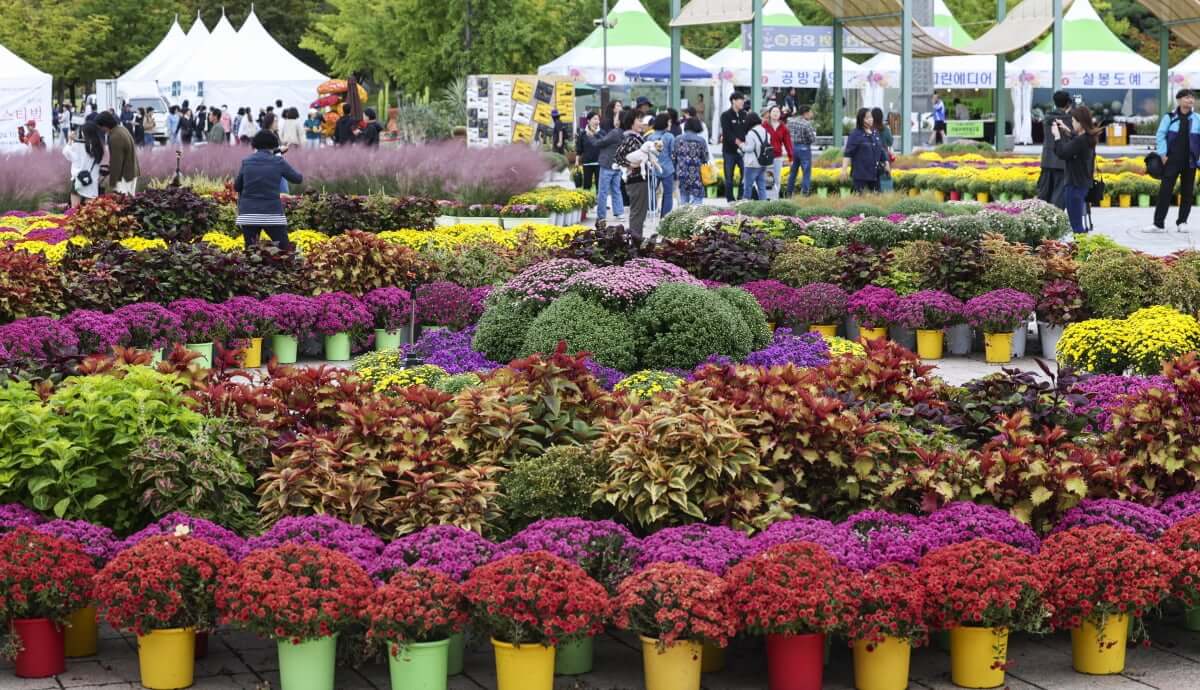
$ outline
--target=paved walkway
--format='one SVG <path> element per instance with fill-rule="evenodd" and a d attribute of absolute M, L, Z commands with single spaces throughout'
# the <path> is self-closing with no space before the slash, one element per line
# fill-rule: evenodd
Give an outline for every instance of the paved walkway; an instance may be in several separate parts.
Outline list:
<path fill-rule="evenodd" d="M 1082 675 L 1072 671 L 1069 635 L 1064 633 L 1042 639 L 1019 635 L 1010 640 L 1010 668 L 1007 687 L 1013 690 L 1193 690 L 1200 686 L 1200 634 L 1188 632 L 1168 621 L 1155 625 L 1153 646 L 1129 649 L 1126 671 L 1122 675 L 1099 677 Z M 280 688 L 275 644 L 243 633 L 223 632 L 213 636 L 208 657 L 196 663 L 196 690 L 264 690 Z M 11 664 L 0 665 L 0 688 L 7 690 L 58 690 L 62 688 L 118 690 L 140 688 L 136 640 L 105 630 L 97 658 L 69 660 L 67 672 L 54 679 L 18 679 L 11 675 Z M 582 677 L 556 679 L 555 690 L 639 690 L 643 688 L 641 653 L 636 637 L 615 633 L 597 640 L 595 671 Z M 704 676 L 703 687 L 707 690 L 763 690 L 767 687 L 763 646 L 759 639 L 738 640 L 728 651 L 726 670 Z M 910 674 L 910 689 L 947 690 L 954 687 L 949 678 L 949 655 L 933 647 L 914 651 Z M 496 689 L 493 655 L 485 640 L 473 640 L 467 651 L 465 674 L 450 679 L 449 690 Z M 385 690 L 390 687 L 386 664 L 374 663 L 357 668 L 339 667 L 336 690 Z M 834 645 L 824 687 L 828 690 L 852 690 L 853 684 L 851 653 L 843 644 Z"/>

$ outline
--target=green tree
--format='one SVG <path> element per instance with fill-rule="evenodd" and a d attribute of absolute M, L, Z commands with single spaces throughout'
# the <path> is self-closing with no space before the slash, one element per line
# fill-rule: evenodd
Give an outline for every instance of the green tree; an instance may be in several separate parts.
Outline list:
<path fill-rule="evenodd" d="M 0 0 L 0 43 L 36 67 L 51 74 L 63 84 L 77 84 L 95 78 L 101 71 L 106 57 L 91 48 L 98 41 L 105 41 L 113 32 L 113 25 L 107 16 L 79 16 L 71 4 L 50 0 Z"/>

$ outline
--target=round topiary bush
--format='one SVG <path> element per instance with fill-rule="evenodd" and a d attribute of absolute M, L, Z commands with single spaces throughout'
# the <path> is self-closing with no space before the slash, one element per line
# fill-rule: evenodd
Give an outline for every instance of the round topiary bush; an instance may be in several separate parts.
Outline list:
<path fill-rule="evenodd" d="M 593 360 L 603 365 L 625 371 L 636 370 L 635 333 L 629 319 L 623 314 L 609 310 L 596 301 L 577 294 L 568 294 L 554 301 L 533 320 L 526 331 L 522 347 L 522 357 L 538 352 L 548 354 L 554 352 L 560 341 L 566 342 L 568 352 L 572 354 L 583 352 L 590 353 Z"/>
<path fill-rule="evenodd" d="M 916 197 L 897 200 L 889 209 L 889 213 L 898 214 L 913 215 L 918 214 L 933 213 L 940 210 L 941 204 L 931 199 Z"/>
<path fill-rule="evenodd" d="M 691 369 L 714 353 L 742 361 L 752 350 L 753 336 L 737 310 L 716 291 L 690 285 L 668 284 L 656 289 L 633 315 L 632 321 L 639 340 L 638 351 L 641 355 L 641 369 Z"/>
<path fill-rule="evenodd" d="M 1125 317 L 1143 307 L 1153 304 L 1162 283 L 1165 271 L 1162 262 L 1154 257 L 1121 250 L 1099 250 L 1082 262 L 1078 271 L 1079 284 L 1084 293 L 1087 306 L 1091 312 L 1100 317 L 1113 319 Z"/>
<path fill-rule="evenodd" d="M 536 317 L 540 308 L 539 304 L 519 299 L 501 292 L 489 299 L 489 304 L 478 322 L 472 344 L 473 349 L 484 354 L 489 359 L 496 362 L 507 363 L 522 356 L 526 333 Z"/>
<path fill-rule="evenodd" d="M 764 312 L 756 298 L 744 289 L 736 287 L 726 287 L 715 290 L 716 294 L 733 307 L 751 334 L 751 351 L 759 350 L 770 344 L 773 334 Z"/>
<path fill-rule="evenodd" d="M 783 248 L 773 261 L 768 276 L 792 287 L 798 287 L 817 282 L 834 282 L 841 273 L 841 266 L 836 249 L 812 246 L 798 241 L 784 243 Z"/>

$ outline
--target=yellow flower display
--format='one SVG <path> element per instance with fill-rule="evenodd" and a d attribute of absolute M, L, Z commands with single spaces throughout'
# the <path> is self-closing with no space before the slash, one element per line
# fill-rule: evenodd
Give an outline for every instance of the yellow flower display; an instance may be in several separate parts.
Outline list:
<path fill-rule="evenodd" d="M 1111 319 L 1094 319 L 1068 325 L 1059 343 L 1060 362 L 1088 372 L 1119 374 L 1131 369 L 1140 374 L 1151 375 L 1161 373 L 1163 363 L 1187 352 L 1200 350 L 1200 323 L 1193 317 L 1166 306 L 1154 306 L 1139 310 L 1123 320 Z"/>
<path fill-rule="evenodd" d="M 558 187 L 542 187 L 529 192 L 517 195 L 511 198 L 507 204 L 512 205 L 537 205 L 542 206 L 553 212 L 563 213 L 576 210 L 588 208 L 595 204 L 595 194 L 589 191 L 569 189 Z"/>
<path fill-rule="evenodd" d="M 21 240 L 24 236 L 23 234 L 15 231 L 0 231 L 0 242 L 8 242 Z"/>
<path fill-rule="evenodd" d="M 330 237 L 324 233 L 315 230 L 307 229 L 301 229 L 289 233 L 288 237 L 290 242 L 298 247 L 302 253 L 306 253 L 320 244 L 329 241 Z"/>
<path fill-rule="evenodd" d="M 866 350 L 862 345 L 839 337 L 827 338 L 831 356 L 836 356 L 844 354 L 848 354 L 858 357 L 862 357 L 866 355 Z"/>
<path fill-rule="evenodd" d="M 155 249 L 167 249 L 167 243 L 161 239 L 150 239 L 138 237 L 120 239 L 118 243 L 125 248 L 136 252 L 140 252 Z"/>
<path fill-rule="evenodd" d="M 451 249 L 482 244 L 491 244 L 515 249 L 531 237 L 539 245 L 552 248 L 560 248 L 568 245 L 575 236 L 586 231 L 586 227 L 577 225 L 565 227 L 541 224 L 526 223 L 509 230 L 491 224 L 461 224 L 439 227 L 433 230 L 420 230 L 406 229 L 385 231 L 378 234 L 381 239 L 399 243 L 414 249 Z"/>
<path fill-rule="evenodd" d="M 220 250 L 228 252 L 244 249 L 244 240 L 240 238 L 236 238 L 217 232 L 211 231 L 204 234 L 200 240 L 215 247 Z"/>
<path fill-rule="evenodd" d="M 643 370 L 624 378 L 614 386 L 614 391 L 624 393 L 642 400 L 648 400 L 658 393 L 676 388 L 684 381 L 680 377 L 664 371 L 650 370 Z"/>

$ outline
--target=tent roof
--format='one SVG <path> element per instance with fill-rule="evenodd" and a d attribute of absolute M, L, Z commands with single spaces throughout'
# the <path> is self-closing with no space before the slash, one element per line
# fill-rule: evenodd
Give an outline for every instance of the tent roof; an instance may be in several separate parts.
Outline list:
<path fill-rule="evenodd" d="M 994 56 L 976 55 L 952 55 L 932 57 L 935 89 L 952 89 L 995 88 L 995 76 L 996 60 Z M 860 69 L 865 71 L 863 79 L 887 87 L 897 87 L 899 83 L 900 59 L 898 55 L 881 52 L 861 64 Z M 942 0 L 934 0 L 934 27 L 947 30 L 950 38 L 949 45 L 956 48 L 968 45 L 974 40 L 963 28 Z M 859 87 L 866 86 L 866 82 L 854 85 Z"/>
<path fill-rule="evenodd" d="M 252 65 L 255 72 L 268 74 L 273 79 L 282 81 L 309 80 L 325 81 L 329 78 L 309 66 L 290 53 L 271 36 L 252 10 L 239 30 L 237 36 L 238 42 L 247 52 L 250 61 L 243 63 L 243 69 L 248 65 Z"/>
<path fill-rule="evenodd" d="M 625 75 L 631 78 L 642 80 L 664 80 L 670 78 L 671 60 L 669 56 L 644 65 L 626 70 Z M 685 80 L 704 80 L 713 78 L 712 72 L 681 61 L 680 66 L 680 79 Z"/>
<path fill-rule="evenodd" d="M 1127 46 L 1114 34 L 1108 28 L 1088 0 L 1076 0 L 1063 17 L 1063 52 L 1109 52 L 1127 55 L 1137 55 L 1134 51 Z M 1053 46 L 1053 36 L 1047 35 L 1030 51 L 1051 54 Z"/>
<path fill-rule="evenodd" d="M 50 79 L 50 75 L 38 69 L 2 45 L 0 45 L 0 80 L 41 78 Z"/>
<path fill-rule="evenodd" d="M 803 26 L 785 0 L 767 0 L 763 6 L 763 26 Z M 742 50 L 742 36 L 740 30 L 738 36 L 726 46 L 727 49 Z"/>
<path fill-rule="evenodd" d="M 153 80 L 157 75 L 157 70 L 162 66 L 175 58 L 180 51 L 187 39 L 176 17 L 165 36 L 153 50 L 133 67 L 122 75 L 119 79 L 136 80 Z"/>
<path fill-rule="evenodd" d="M 641 66 L 664 57 L 670 57 L 670 39 L 667 33 L 657 25 L 638 0 L 621 0 L 610 9 L 608 20 L 616 25 L 608 30 L 607 75 L 601 74 L 604 61 L 602 28 L 598 27 L 578 45 L 551 62 L 538 67 L 538 75 L 569 75 L 573 80 L 591 83 L 606 82 L 611 85 L 626 83 L 625 70 Z M 706 70 L 713 69 L 709 63 L 687 49 L 681 49 L 680 60 Z"/>
<path fill-rule="evenodd" d="M 969 45 L 974 39 L 959 23 L 943 0 L 934 0 L 933 9 L 934 28 L 949 30 L 950 36 L 949 45 L 955 48 L 963 48 Z"/>

